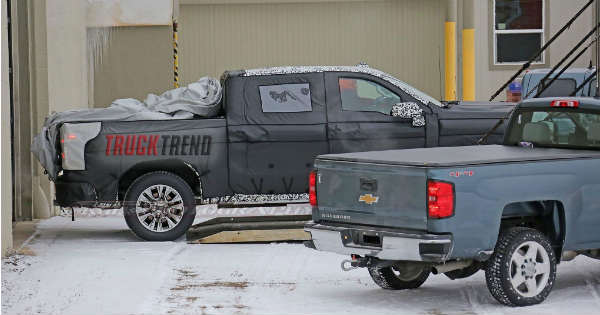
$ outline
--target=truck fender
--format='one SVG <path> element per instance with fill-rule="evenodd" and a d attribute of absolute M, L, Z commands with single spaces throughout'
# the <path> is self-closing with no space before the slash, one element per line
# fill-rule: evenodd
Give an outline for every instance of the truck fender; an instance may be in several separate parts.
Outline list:
<path fill-rule="evenodd" d="M 566 232 L 566 223 L 563 203 L 559 200 L 545 200 L 543 201 L 530 201 L 512 202 L 506 205 L 502 211 L 501 221 L 499 225 L 498 236 L 503 229 L 505 229 L 516 226 L 523 226 L 533 228 L 538 230 L 548 237 L 558 257 L 561 256 L 563 247 L 565 242 Z"/>
<path fill-rule="evenodd" d="M 126 191 L 136 178 L 148 173 L 158 171 L 166 171 L 177 175 L 186 181 L 196 195 L 197 196 L 202 196 L 202 190 L 201 173 L 191 164 L 185 161 L 177 159 L 166 159 L 164 160 L 158 160 L 141 162 L 134 165 L 124 172 L 119 179 L 118 189 L 119 193 L 119 200 L 123 199 Z"/>

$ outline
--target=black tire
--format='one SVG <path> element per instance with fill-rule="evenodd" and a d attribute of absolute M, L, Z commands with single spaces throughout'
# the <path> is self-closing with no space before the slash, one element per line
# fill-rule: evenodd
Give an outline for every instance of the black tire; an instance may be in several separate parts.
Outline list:
<path fill-rule="evenodd" d="M 393 266 L 380 268 L 376 267 L 369 267 L 368 270 L 375 283 L 384 289 L 395 290 L 399 290 L 414 289 L 418 288 L 426 281 L 430 274 L 430 268 L 426 266 L 422 266 L 411 264 L 404 264 L 400 266 Z M 403 273 L 406 276 L 402 276 Z"/>
<path fill-rule="evenodd" d="M 492 296 L 502 304 L 510 306 L 528 306 L 538 304 L 544 301 L 551 291 L 554 284 L 556 273 L 556 256 L 549 240 L 540 232 L 534 229 L 521 227 L 515 227 L 502 232 L 499 237 L 494 252 L 488 261 L 485 271 L 487 285 Z M 534 258 L 528 258 L 522 255 L 525 251 L 529 252 L 530 248 L 535 249 L 535 255 L 527 255 Z M 513 260 L 513 256 L 518 254 L 519 260 L 524 259 L 520 265 Z M 527 282 L 527 278 L 535 285 L 535 289 L 530 289 Z M 538 275 L 538 270 L 546 272 Z M 516 286 L 512 282 L 521 284 Z M 547 264 L 543 261 L 548 258 Z M 526 279 L 522 283 L 521 278 Z"/>
<path fill-rule="evenodd" d="M 189 185 L 180 177 L 172 173 L 160 171 L 146 174 L 136 179 L 127 190 L 123 204 L 123 213 L 127 224 L 135 235 L 144 240 L 151 241 L 173 241 L 184 235 L 189 228 L 193 223 L 196 214 L 195 207 L 195 196 Z M 152 208 L 160 214 L 157 222 L 152 215 L 144 220 L 138 219 L 138 214 L 135 209 L 140 196 L 146 189 L 155 189 L 166 186 L 177 193 L 182 201 L 178 207 L 163 206 L 158 209 Z M 158 205 L 158 202 L 167 202 L 168 196 L 163 196 L 165 193 L 163 189 L 162 196 L 159 192 L 158 198 L 164 197 L 165 201 L 158 201 L 155 203 L 144 203 L 150 207 Z M 170 214 L 181 214 L 178 223 L 174 222 L 178 216 L 174 215 L 175 219 L 169 215 L 165 215 L 167 210 Z M 149 228 L 145 224 L 151 225 L 157 229 L 156 231 Z M 169 224 L 175 224 L 171 228 Z M 153 212 L 149 208 L 148 212 Z M 157 230 L 168 229 L 164 231 Z"/>

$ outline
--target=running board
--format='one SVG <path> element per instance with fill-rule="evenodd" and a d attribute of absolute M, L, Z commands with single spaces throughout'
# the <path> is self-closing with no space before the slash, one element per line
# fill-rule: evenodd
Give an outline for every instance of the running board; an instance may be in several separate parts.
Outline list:
<path fill-rule="evenodd" d="M 277 215 L 273 216 L 226 217 L 216 218 L 191 226 L 186 235 L 188 243 L 239 243 L 262 242 L 289 241 L 303 241 L 311 239 L 311 235 L 303 230 L 305 224 L 311 219 L 311 215 Z"/>
<path fill-rule="evenodd" d="M 288 200 L 278 201 L 256 202 L 237 202 L 233 203 L 229 202 L 218 203 L 217 206 L 219 208 L 240 208 L 263 207 L 279 207 L 286 206 L 292 204 L 299 204 L 308 203 L 308 200 L 301 199 L 299 200 Z"/>

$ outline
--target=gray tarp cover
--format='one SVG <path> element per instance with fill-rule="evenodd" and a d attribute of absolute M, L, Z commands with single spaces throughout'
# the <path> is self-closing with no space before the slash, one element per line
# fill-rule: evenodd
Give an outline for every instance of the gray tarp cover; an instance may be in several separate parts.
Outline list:
<path fill-rule="evenodd" d="M 58 172 L 57 165 L 58 155 L 56 151 L 56 140 L 58 136 L 58 128 L 60 124 L 67 122 L 131 121 L 158 120 L 191 119 L 195 115 L 205 117 L 213 117 L 217 115 L 220 109 L 220 104 L 222 93 L 220 82 L 216 79 L 208 77 L 204 77 L 188 86 L 167 91 L 160 95 L 149 94 L 144 102 L 132 98 L 115 100 L 108 108 L 72 110 L 51 114 L 46 120 L 40 133 L 34 137 L 31 150 L 49 174 L 50 178 L 54 180 Z"/>

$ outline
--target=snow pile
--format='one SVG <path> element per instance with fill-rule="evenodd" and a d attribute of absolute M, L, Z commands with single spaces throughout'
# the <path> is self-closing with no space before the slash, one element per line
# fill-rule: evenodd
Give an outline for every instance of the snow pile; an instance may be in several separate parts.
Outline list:
<path fill-rule="evenodd" d="M 517 314 L 522 315 L 537 314 L 597 314 L 600 307 L 600 262 L 586 257 L 581 257 L 558 266 L 558 275 L 554 290 L 543 304 L 525 308 L 510 308 L 502 306 L 493 299 L 488 292 L 482 271 L 468 279 L 451 281 L 444 276 L 431 276 L 422 288 L 409 291 L 382 290 L 374 284 L 365 269 L 342 272 L 339 265 L 344 256 L 314 251 L 299 244 L 218 244 L 190 245 L 184 241 L 156 243 L 139 241 L 128 230 L 121 217 L 86 217 L 73 222 L 67 217 L 53 217 L 38 224 L 38 236 L 27 246 L 36 252 L 36 256 L 14 256 L 2 261 L 2 312 L 8 314 L 217 314 L 362 314 Z"/>

